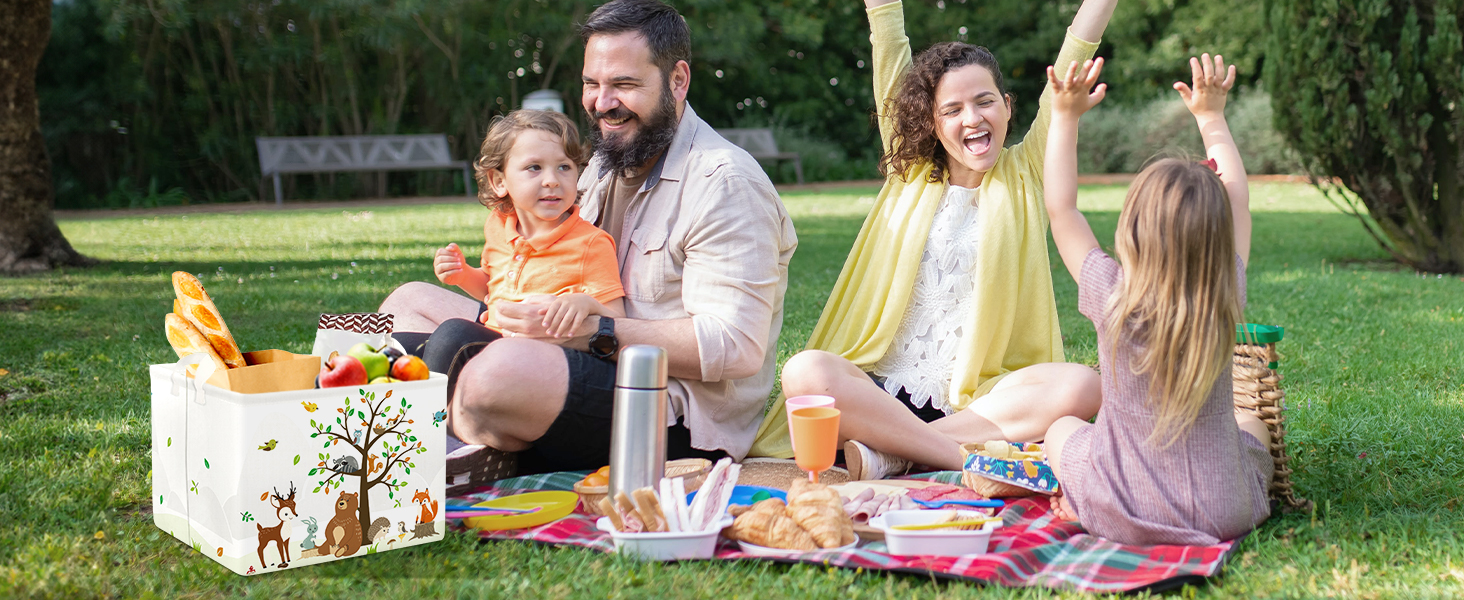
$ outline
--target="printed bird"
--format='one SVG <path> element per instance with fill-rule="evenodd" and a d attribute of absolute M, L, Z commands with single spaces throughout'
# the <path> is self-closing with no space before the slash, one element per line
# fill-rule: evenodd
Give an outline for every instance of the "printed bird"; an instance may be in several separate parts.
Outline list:
<path fill-rule="evenodd" d="M 383 426 L 379 424 L 373 426 L 373 432 L 379 436 L 383 434 L 387 429 Z"/>
<path fill-rule="evenodd" d="M 257 448 L 264 451 L 271 451 L 276 448 L 277 440 L 271 439 L 262 445 Z"/>
<path fill-rule="evenodd" d="M 313 413 L 318 409 L 318 405 L 316 403 L 308 402 L 302 402 L 301 404 L 306 411 Z"/>
<path fill-rule="evenodd" d="M 354 430 L 353 437 L 353 443 L 360 443 L 361 439 L 362 430 Z"/>
<path fill-rule="evenodd" d="M 433 414 L 434 424 L 435 425 L 442 422 L 446 419 L 447 415 L 445 410 L 439 411 Z"/>

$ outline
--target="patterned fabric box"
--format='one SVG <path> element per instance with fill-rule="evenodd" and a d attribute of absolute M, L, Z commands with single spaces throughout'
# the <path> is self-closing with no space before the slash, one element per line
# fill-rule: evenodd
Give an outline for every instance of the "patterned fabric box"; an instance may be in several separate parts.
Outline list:
<path fill-rule="evenodd" d="M 446 376 L 434 373 L 428 380 L 348 387 L 253 394 L 242 394 L 190 379 L 180 364 L 151 365 L 153 515 L 156 526 L 235 572 L 246 576 L 438 541 L 446 523 L 439 506 L 444 497 Z"/>

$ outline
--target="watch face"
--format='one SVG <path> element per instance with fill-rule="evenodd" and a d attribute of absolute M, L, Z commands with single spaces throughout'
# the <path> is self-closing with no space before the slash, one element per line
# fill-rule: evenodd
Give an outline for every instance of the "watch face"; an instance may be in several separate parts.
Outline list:
<path fill-rule="evenodd" d="M 593 355 L 602 358 L 607 358 L 615 353 L 618 349 L 618 341 L 613 332 L 613 321 L 608 318 L 603 318 L 601 322 L 599 330 L 592 336 L 588 343 L 589 349 Z"/>

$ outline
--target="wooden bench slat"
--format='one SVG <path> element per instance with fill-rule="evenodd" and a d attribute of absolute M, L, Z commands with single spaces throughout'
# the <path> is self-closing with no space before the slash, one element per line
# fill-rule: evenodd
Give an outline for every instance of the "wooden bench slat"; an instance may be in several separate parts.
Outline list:
<path fill-rule="evenodd" d="M 277 204 L 282 204 L 281 174 L 419 170 L 438 169 L 462 169 L 465 188 L 469 196 L 473 196 L 469 161 L 452 160 L 445 133 L 415 135 L 280 137 L 255 137 L 262 175 L 273 178 Z"/>
<path fill-rule="evenodd" d="M 718 134 L 722 135 L 725 139 L 747 151 L 754 159 L 787 160 L 793 161 L 798 184 L 804 183 L 801 165 L 801 156 L 795 152 L 779 152 L 772 130 L 768 128 L 729 128 L 716 130 Z"/>

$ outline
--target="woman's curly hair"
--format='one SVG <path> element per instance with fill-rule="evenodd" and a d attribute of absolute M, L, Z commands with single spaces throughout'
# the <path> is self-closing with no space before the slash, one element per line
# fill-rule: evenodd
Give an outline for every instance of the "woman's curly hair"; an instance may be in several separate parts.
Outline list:
<path fill-rule="evenodd" d="M 997 60 L 987 48 L 959 42 L 944 42 L 932 46 L 913 58 L 911 69 L 905 74 L 895 95 L 887 101 L 886 112 L 893 121 L 894 132 L 889 151 L 880 159 L 879 166 L 882 176 L 898 175 L 903 181 L 922 160 L 934 163 L 928 182 L 939 183 L 945 179 L 948 169 L 948 156 L 938 137 L 934 116 L 936 88 L 945 74 L 968 65 L 978 65 L 987 69 L 992 75 L 1003 101 L 1010 101 Z"/>
<path fill-rule="evenodd" d="M 523 132 L 529 130 L 544 131 L 558 136 L 562 141 L 566 156 L 575 163 L 577 169 L 583 169 L 591 154 L 582 142 L 578 129 L 568 117 L 558 112 L 528 109 L 522 109 L 492 119 L 480 149 L 480 156 L 474 163 L 475 177 L 479 202 L 489 209 L 507 213 L 513 210 L 512 200 L 506 196 L 500 197 L 493 193 L 487 177 L 489 171 L 503 171 L 510 151 L 517 137 Z"/>

